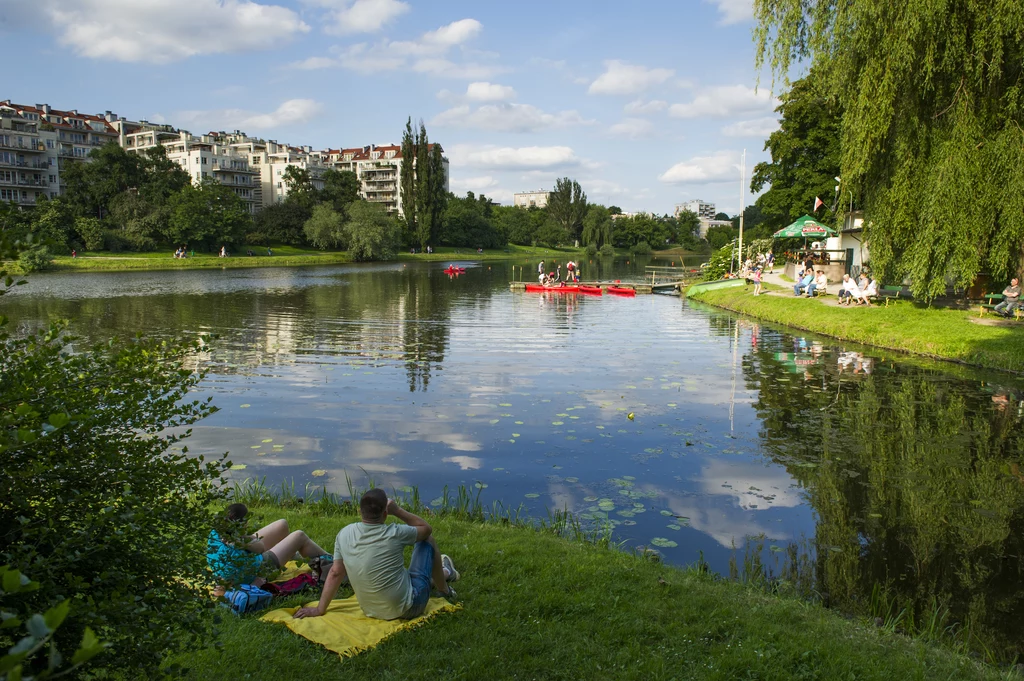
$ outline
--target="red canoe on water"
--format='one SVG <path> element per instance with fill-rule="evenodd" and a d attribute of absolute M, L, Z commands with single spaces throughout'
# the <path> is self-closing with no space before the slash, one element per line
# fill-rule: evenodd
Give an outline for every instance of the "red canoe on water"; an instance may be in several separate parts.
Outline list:
<path fill-rule="evenodd" d="M 581 288 L 577 286 L 553 287 L 545 286 L 537 284 L 527 284 L 524 289 L 528 292 L 545 292 L 568 293 L 579 293 Z"/>
<path fill-rule="evenodd" d="M 448 268 L 444 270 L 445 273 L 450 275 L 454 274 L 458 274 L 465 273 L 465 268 Z"/>
<path fill-rule="evenodd" d="M 580 292 L 590 294 L 599 295 L 603 295 L 603 289 L 600 287 L 596 287 L 580 285 L 579 288 Z"/>
<path fill-rule="evenodd" d="M 607 290 L 610 294 L 632 297 L 636 295 L 636 290 L 631 288 L 613 287 L 608 287 Z"/>

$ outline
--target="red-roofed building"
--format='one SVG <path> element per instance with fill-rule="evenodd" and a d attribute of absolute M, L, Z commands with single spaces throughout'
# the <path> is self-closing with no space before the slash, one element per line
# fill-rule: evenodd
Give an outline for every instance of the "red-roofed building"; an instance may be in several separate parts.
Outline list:
<path fill-rule="evenodd" d="M 404 161 L 400 145 L 370 145 L 366 147 L 335 150 L 327 150 L 320 153 L 325 165 L 338 170 L 354 172 L 360 182 L 360 195 L 367 201 L 383 204 L 389 212 L 403 213 L 403 208 L 400 186 L 401 168 Z M 449 159 L 443 158 L 445 177 L 445 191 L 449 190 Z M 435 145 L 431 143 L 428 148 L 432 150 Z"/>

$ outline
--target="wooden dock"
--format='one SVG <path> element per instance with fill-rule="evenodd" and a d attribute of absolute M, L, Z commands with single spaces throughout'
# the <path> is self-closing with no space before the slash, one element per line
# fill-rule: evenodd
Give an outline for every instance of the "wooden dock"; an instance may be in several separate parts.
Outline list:
<path fill-rule="evenodd" d="M 588 282 L 582 281 L 577 284 L 570 284 L 573 286 L 579 285 L 583 286 L 598 287 L 605 289 L 610 287 L 627 288 L 634 289 L 637 294 L 650 294 L 654 292 L 654 287 L 649 283 L 615 282 Z M 527 283 L 534 284 L 535 282 L 514 281 L 509 283 L 511 291 L 525 291 Z"/>

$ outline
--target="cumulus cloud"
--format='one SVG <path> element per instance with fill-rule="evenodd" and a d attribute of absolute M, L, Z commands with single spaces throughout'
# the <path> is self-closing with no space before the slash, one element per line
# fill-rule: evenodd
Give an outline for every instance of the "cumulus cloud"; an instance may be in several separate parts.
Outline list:
<path fill-rule="evenodd" d="M 503 103 L 497 104 L 485 105 L 475 109 L 467 105 L 455 107 L 439 114 L 430 122 L 434 125 L 463 128 L 474 128 L 492 131 L 522 133 L 589 123 L 575 110 L 547 113 L 536 107 L 525 104 Z"/>
<path fill-rule="evenodd" d="M 510 86 L 506 86 L 487 82 L 475 82 L 468 85 L 466 95 L 467 99 L 473 101 L 484 101 L 488 102 L 501 101 L 508 101 L 516 98 L 516 90 Z"/>
<path fill-rule="evenodd" d="M 505 70 L 495 64 L 470 61 L 459 63 L 451 61 L 446 55 L 454 48 L 461 48 L 464 55 L 471 52 L 464 45 L 482 31 L 482 24 L 474 19 L 463 19 L 423 34 L 417 40 L 395 41 L 385 39 L 375 43 L 359 43 L 332 48 L 332 57 L 313 57 L 290 64 L 292 68 L 307 70 L 338 67 L 364 74 L 370 74 L 407 69 L 417 73 L 468 80 L 481 80 L 491 77 Z M 494 58 L 494 54 L 473 53 L 476 58 Z"/>
<path fill-rule="evenodd" d="M 650 121 L 645 119 L 635 118 L 625 118 L 621 122 L 611 126 L 608 131 L 611 135 L 635 140 L 649 137 L 653 135 L 655 131 L 655 125 Z"/>
<path fill-rule="evenodd" d="M 186 125 L 198 125 L 211 130 L 266 130 L 290 125 L 306 123 L 325 112 L 326 108 L 323 104 L 311 99 L 292 99 L 284 102 L 273 112 L 261 113 L 239 109 L 197 110 L 180 112 L 175 118 Z"/>
<path fill-rule="evenodd" d="M 779 129 L 780 122 L 777 117 L 766 117 L 750 120 L 740 121 L 727 126 L 723 127 L 721 131 L 724 136 L 731 137 L 751 137 L 766 138 L 774 132 Z"/>
<path fill-rule="evenodd" d="M 499 183 L 494 177 L 488 175 L 484 176 L 461 178 L 456 177 L 451 179 L 450 184 L 454 193 L 461 194 L 469 191 L 478 192 L 497 187 Z"/>
<path fill-rule="evenodd" d="M 632 95 L 640 93 L 652 87 L 665 83 L 674 75 L 674 70 L 662 68 L 650 68 L 640 65 L 633 65 L 617 60 L 610 60 L 605 62 L 606 71 L 592 82 L 588 90 L 589 94 L 608 95 Z"/>
<path fill-rule="evenodd" d="M 322 0 L 319 4 L 335 8 L 329 14 L 329 20 L 324 32 L 339 35 L 377 32 L 410 9 L 408 4 L 399 0 Z"/>
<path fill-rule="evenodd" d="M 779 103 L 767 89 L 758 90 L 742 85 L 732 86 L 718 86 L 707 88 L 699 92 L 690 103 L 672 104 L 669 111 L 670 115 L 677 118 L 691 119 L 696 118 L 728 118 L 766 113 L 772 111 Z"/>
<path fill-rule="evenodd" d="M 663 100 L 654 100 L 646 101 L 642 99 L 637 99 L 626 104 L 624 108 L 625 113 L 631 115 L 645 115 L 662 112 L 668 108 L 668 103 Z"/>
<path fill-rule="evenodd" d="M 717 6 L 721 15 L 721 23 L 725 25 L 733 24 L 743 22 L 752 19 L 753 15 L 753 4 L 752 0 L 704 0 Z"/>
<path fill-rule="evenodd" d="M 131 62 L 167 63 L 205 54 L 234 53 L 261 50 L 291 39 L 310 30 L 294 11 L 283 6 L 243 0 L 149 0 L 128 5 L 118 0 L 77 0 L 72 3 L 59 0 L 42 0 L 33 7 L 36 18 L 57 32 L 59 41 L 84 57 Z"/>
<path fill-rule="evenodd" d="M 458 144 L 449 149 L 449 157 L 453 166 L 459 166 L 500 169 L 537 170 L 572 166 L 578 166 L 581 162 L 571 147 L 563 146 L 502 147 L 491 145 L 478 145 Z"/>
<path fill-rule="evenodd" d="M 719 182 L 731 181 L 739 178 L 739 167 L 737 153 L 729 151 L 722 151 L 706 156 L 697 156 L 676 164 L 671 167 L 659 176 L 659 180 L 668 184 L 707 184 Z"/>

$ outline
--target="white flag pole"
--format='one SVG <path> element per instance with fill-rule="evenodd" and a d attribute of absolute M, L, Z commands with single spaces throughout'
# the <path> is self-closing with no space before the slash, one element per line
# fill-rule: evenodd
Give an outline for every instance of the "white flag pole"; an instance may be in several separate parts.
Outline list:
<path fill-rule="evenodd" d="M 746 151 L 744 148 L 741 163 L 740 194 L 739 227 L 739 270 L 742 271 L 743 264 L 745 261 L 743 253 L 743 239 L 744 217 L 745 189 L 745 157 Z"/>

